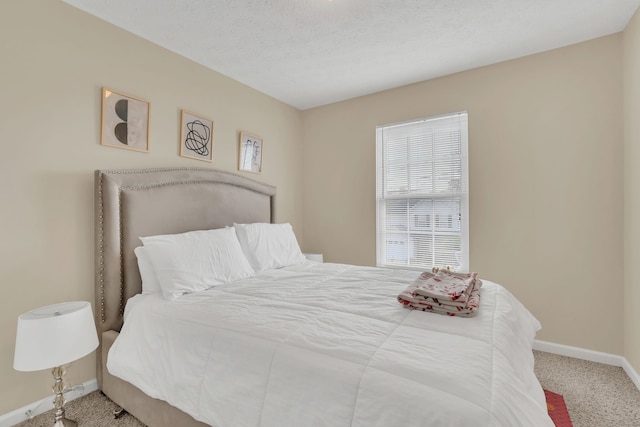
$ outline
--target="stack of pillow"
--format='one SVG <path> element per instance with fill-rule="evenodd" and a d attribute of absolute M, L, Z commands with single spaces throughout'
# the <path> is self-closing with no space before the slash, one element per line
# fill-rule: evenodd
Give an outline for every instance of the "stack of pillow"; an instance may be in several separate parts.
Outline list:
<path fill-rule="evenodd" d="M 135 249 L 142 281 L 143 294 L 162 292 L 163 296 L 168 299 L 176 299 L 185 294 L 205 290 L 217 285 L 224 284 L 252 277 L 261 271 L 293 265 L 303 262 L 305 258 L 300 249 L 291 225 L 287 223 L 281 224 L 256 223 L 252 224 L 235 224 L 231 227 L 219 229 L 194 231 L 179 234 L 139 237 L 143 244 Z"/>

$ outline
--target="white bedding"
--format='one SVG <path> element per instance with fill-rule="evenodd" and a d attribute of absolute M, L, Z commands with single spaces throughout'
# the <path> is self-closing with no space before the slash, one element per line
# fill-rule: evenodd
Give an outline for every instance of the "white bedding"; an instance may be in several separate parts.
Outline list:
<path fill-rule="evenodd" d="M 531 344 L 540 324 L 506 289 L 483 278 L 479 314 L 473 318 L 458 318 L 406 309 L 396 301 L 397 294 L 419 275 L 415 272 L 306 262 L 300 265 L 264 272 L 252 278 L 184 296 L 175 301 L 164 300 L 159 294 L 137 296 L 128 301 L 123 329 L 110 350 L 107 364 L 109 372 L 131 383 L 149 395 L 169 402 L 199 420 L 217 427 L 261 426 L 265 427 L 322 426 L 334 427 L 447 426 L 554 426 L 548 415 L 543 392 L 534 374 Z"/>

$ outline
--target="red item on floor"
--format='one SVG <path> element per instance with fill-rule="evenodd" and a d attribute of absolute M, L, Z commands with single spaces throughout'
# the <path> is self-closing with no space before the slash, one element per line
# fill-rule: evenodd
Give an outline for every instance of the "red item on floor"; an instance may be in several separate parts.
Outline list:
<path fill-rule="evenodd" d="M 571 419 L 562 395 L 546 390 L 544 390 L 548 412 L 556 427 L 573 427 Z"/>

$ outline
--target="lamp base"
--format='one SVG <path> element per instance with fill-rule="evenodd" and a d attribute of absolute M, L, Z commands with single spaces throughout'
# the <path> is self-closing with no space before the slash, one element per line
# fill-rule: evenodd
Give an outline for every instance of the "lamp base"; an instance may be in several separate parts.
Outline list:
<path fill-rule="evenodd" d="M 52 373 L 55 381 L 52 389 L 55 393 L 54 406 L 56 410 L 55 415 L 54 427 L 77 427 L 77 423 L 75 421 L 67 419 L 65 416 L 65 411 L 64 407 L 65 401 L 64 394 L 65 386 L 63 380 L 63 375 L 66 373 L 63 366 L 53 368 Z"/>
<path fill-rule="evenodd" d="M 64 418 L 56 420 L 53 426 L 56 427 L 77 427 L 77 422 L 70 420 L 66 418 Z"/>

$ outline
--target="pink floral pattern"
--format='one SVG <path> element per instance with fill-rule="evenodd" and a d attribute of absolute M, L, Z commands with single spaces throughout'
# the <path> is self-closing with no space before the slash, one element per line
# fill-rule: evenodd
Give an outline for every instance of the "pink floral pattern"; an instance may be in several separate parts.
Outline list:
<path fill-rule="evenodd" d="M 477 277 L 477 273 L 457 273 L 446 270 L 441 270 L 436 273 L 424 272 L 408 287 L 398 295 L 397 300 L 407 308 L 452 316 L 471 317 L 475 315 L 480 304 L 480 290 L 482 283 Z"/>

